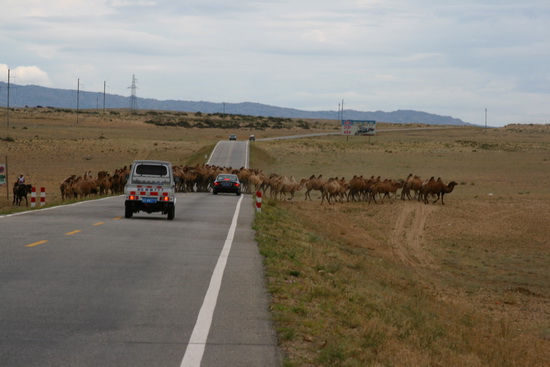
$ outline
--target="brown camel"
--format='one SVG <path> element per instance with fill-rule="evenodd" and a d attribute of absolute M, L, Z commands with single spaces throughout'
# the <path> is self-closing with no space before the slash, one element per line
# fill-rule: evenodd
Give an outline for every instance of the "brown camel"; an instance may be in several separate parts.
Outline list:
<path fill-rule="evenodd" d="M 424 194 L 423 200 L 425 204 L 428 204 L 428 195 L 433 195 L 438 197 L 433 201 L 433 205 L 441 198 L 442 205 L 446 205 L 443 200 L 444 195 L 452 192 L 454 188 L 457 184 L 455 181 L 451 181 L 448 185 L 445 185 L 440 177 L 436 180 L 430 180 L 426 185 L 424 189 L 423 196 Z"/>
<path fill-rule="evenodd" d="M 310 202 L 312 200 L 310 194 L 311 191 L 314 190 L 321 191 L 323 186 L 325 182 L 323 178 L 321 173 L 317 178 L 314 174 L 305 182 L 306 191 L 305 194 L 305 199 L 306 201 L 309 197 Z"/>
<path fill-rule="evenodd" d="M 421 188 L 423 181 L 419 176 L 414 175 L 411 173 L 404 182 L 401 194 L 401 199 L 404 200 L 407 198 L 410 200 L 414 199 L 411 196 L 410 192 L 413 191 L 415 192 L 415 199 L 418 197 L 420 188 Z"/>

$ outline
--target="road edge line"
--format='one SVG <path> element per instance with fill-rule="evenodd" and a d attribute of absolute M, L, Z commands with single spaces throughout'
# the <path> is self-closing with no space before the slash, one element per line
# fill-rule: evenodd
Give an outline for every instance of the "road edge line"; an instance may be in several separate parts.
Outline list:
<path fill-rule="evenodd" d="M 180 367 L 195 367 L 200 366 L 205 349 L 212 321 L 220 290 L 224 272 L 232 245 L 237 226 L 238 217 L 239 215 L 243 196 L 242 194 L 239 200 L 223 247 L 212 275 L 211 280 L 200 310 L 183 358 Z"/>

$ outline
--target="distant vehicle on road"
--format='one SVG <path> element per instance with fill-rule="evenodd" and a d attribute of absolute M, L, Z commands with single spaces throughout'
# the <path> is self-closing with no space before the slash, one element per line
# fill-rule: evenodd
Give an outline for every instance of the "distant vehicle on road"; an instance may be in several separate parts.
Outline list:
<path fill-rule="evenodd" d="M 213 184 L 213 194 L 216 195 L 221 192 L 226 193 L 235 193 L 237 196 L 241 194 L 241 184 L 239 180 L 237 175 L 233 174 L 219 174 L 216 178 Z"/>
<path fill-rule="evenodd" d="M 256 140 L 255 135 L 250 135 L 249 140 L 250 141 L 255 141 Z"/>
<path fill-rule="evenodd" d="M 356 131 L 355 135 L 366 135 L 373 134 L 375 133 L 375 129 L 371 127 L 361 127 Z"/>
<path fill-rule="evenodd" d="M 237 138 L 236 134 L 231 134 L 229 137 L 230 142 L 231 140 L 236 141 L 237 139 Z"/>

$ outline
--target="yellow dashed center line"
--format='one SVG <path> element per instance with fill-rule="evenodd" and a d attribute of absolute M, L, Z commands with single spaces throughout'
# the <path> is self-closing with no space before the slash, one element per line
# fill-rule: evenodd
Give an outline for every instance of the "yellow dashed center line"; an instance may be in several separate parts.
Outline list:
<path fill-rule="evenodd" d="M 43 240 L 41 241 L 35 242 L 27 245 L 24 247 L 33 247 L 48 242 L 47 240 Z"/>
<path fill-rule="evenodd" d="M 46 240 L 43 240 L 25 245 L 25 247 L 32 247 L 40 245 L 45 243 L 49 241 Z M 65 233 L 65 235 L 73 235 L 81 232 L 81 230 L 76 230 L 69 232 Z M 92 226 L 99 226 L 105 224 L 105 222 L 97 222 L 92 224 L 94 225 Z M 113 218 L 113 220 L 118 220 L 122 218 L 122 216 L 117 217 Z"/>

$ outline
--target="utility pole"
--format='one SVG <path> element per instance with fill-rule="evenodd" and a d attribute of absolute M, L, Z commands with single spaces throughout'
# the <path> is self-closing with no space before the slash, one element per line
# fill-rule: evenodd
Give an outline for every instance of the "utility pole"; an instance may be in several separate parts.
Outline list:
<path fill-rule="evenodd" d="M 130 104 L 130 111 L 133 115 L 134 114 L 137 108 L 137 101 L 136 92 L 137 88 L 136 84 L 137 80 L 135 77 L 135 75 L 133 75 L 132 80 L 132 84 L 129 88 L 131 89 Z"/>
<path fill-rule="evenodd" d="M 79 122 L 79 92 L 79 77 L 77 80 L 77 109 L 76 107 L 77 121 L 76 119 L 77 125 Z"/>
<path fill-rule="evenodd" d="M 10 74 L 11 70 L 9 68 L 8 70 L 8 76 L 7 95 L 7 108 L 6 113 L 7 129 L 9 129 L 9 118 L 10 100 Z"/>
<path fill-rule="evenodd" d="M 487 130 L 487 108 L 485 108 L 485 133 Z"/>
<path fill-rule="evenodd" d="M 9 202 L 9 168 L 8 161 L 8 157 L 6 154 L 5 159 L 5 178 L 6 190 L 6 194 L 7 202 Z"/>
<path fill-rule="evenodd" d="M 105 114 L 105 106 L 106 90 L 106 81 L 104 81 L 103 96 L 103 114 Z"/>

